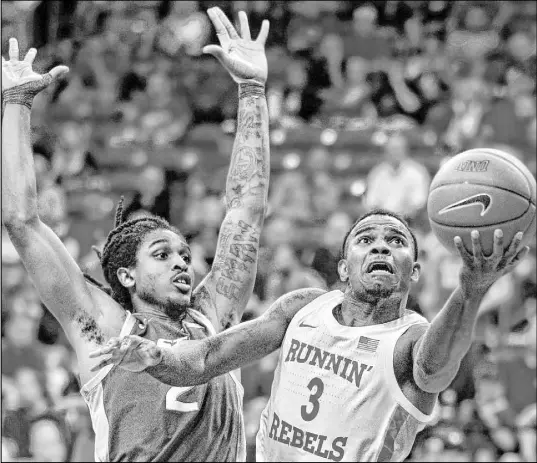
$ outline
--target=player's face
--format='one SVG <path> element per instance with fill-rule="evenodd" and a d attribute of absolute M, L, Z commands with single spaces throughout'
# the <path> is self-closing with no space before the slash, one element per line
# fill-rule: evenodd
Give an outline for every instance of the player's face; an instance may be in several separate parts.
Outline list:
<path fill-rule="evenodd" d="M 339 270 L 340 276 L 344 281 L 348 281 L 352 289 L 357 295 L 364 294 L 377 297 L 387 297 L 395 293 L 405 294 L 409 290 L 411 281 L 418 281 L 420 265 L 414 262 L 414 249 L 411 235 L 403 224 L 393 217 L 385 216 L 371 216 L 357 224 L 348 237 L 346 258 L 339 262 Z"/>
<path fill-rule="evenodd" d="M 155 230 L 146 236 L 138 252 L 137 265 L 135 271 L 136 289 L 136 295 L 143 301 L 161 306 L 167 310 L 173 310 L 186 307 L 190 305 L 194 279 L 194 272 L 191 264 L 192 260 L 190 248 L 183 238 L 169 230 Z"/>

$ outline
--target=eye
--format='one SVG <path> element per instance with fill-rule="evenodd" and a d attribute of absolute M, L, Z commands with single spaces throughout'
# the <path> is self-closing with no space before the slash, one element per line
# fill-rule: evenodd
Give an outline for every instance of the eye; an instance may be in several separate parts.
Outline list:
<path fill-rule="evenodd" d="M 159 252 L 154 255 L 154 257 L 160 260 L 166 260 L 168 256 L 168 253 L 163 251 L 164 252 Z"/>
<path fill-rule="evenodd" d="M 399 237 L 395 237 L 391 239 L 391 241 L 398 245 L 405 245 L 406 242 L 401 238 Z"/>
<path fill-rule="evenodd" d="M 191 256 L 189 254 L 186 254 L 182 255 L 183 260 L 188 264 L 190 264 L 192 260 Z"/>
<path fill-rule="evenodd" d="M 358 244 L 367 244 L 371 243 L 371 239 L 369 237 L 365 236 L 358 239 Z"/>

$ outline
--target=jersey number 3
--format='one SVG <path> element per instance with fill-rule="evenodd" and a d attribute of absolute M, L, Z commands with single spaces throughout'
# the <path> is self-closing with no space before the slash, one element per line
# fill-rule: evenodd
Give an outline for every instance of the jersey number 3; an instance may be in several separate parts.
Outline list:
<path fill-rule="evenodd" d="M 184 395 L 195 386 L 189 386 L 187 387 L 171 387 L 168 391 L 166 395 L 166 409 L 169 410 L 179 412 L 191 412 L 199 410 L 199 405 L 197 402 L 187 403 L 179 401 L 180 396 Z M 158 339 L 157 345 L 162 346 L 173 346 L 178 340 L 169 341 L 171 340 Z"/>
<path fill-rule="evenodd" d="M 309 398 L 309 402 L 313 405 L 311 411 L 308 411 L 308 405 L 303 405 L 301 408 L 301 415 L 304 421 L 312 421 L 317 415 L 319 411 L 320 406 L 318 398 L 319 399 L 323 393 L 324 389 L 324 384 L 320 378 L 314 377 L 309 383 L 307 387 L 312 393 Z M 315 392 L 312 391 L 315 387 Z"/>

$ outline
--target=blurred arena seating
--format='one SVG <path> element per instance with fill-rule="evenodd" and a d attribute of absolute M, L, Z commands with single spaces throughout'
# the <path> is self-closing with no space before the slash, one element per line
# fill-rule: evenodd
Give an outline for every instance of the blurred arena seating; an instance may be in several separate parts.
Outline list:
<path fill-rule="evenodd" d="M 185 232 L 192 245 L 198 282 L 207 272 L 213 260 L 217 234 L 224 213 L 223 194 L 236 123 L 237 97 L 235 85 L 214 58 L 202 55 L 202 47 L 217 40 L 204 11 L 217 4 L 234 19 L 242 8 L 248 13 L 254 37 L 265 17 L 272 21 L 266 50 L 269 69 L 267 95 L 271 124 L 271 188 L 256 286 L 244 319 L 257 317 L 281 294 L 304 286 L 339 287 L 335 270 L 340 242 L 353 220 L 368 207 L 395 204 L 409 217 L 420 241 L 423 278 L 414 289 L 409 305 L 431 320 L 456 284 L 459 262 L 440 247 L 428 225 L 425 207 L 428 183 L 442 162 L 459 151 L 478 146 L 496 147 L 515 154 L 536 174 L 536 3 L 531 1 L 434 1 L 116 1 L 2 1 L 2 54 L 6 56 L 8 37 L 17 37 L 22 51 L 31 46 L 39 49 L 35 67 L 44 72 L 59 62 L 71 67 L 68 77 L 36 98 L 32 113 L 33 141 L 41 214 L 88 274 L 103 279 L 91 245 L 101 246 L 112 225 L 114 208 L 120 196 L 125 195 L 131 215 L 149 213 L 161 215 Z M 535 461 L 536 433 L 536 251 L 535 247 L 516 271 L 497 282 L 483 303 L 476 340 L 452 386 L 441 395 L 434 422 L 419 435 L 409 461 Z M 38 299 L 2 227 L 2 461 L 93 461 L 93 436 L 88 412 L 80 396 L 74 355 L 56 321 Z M 274 354 L 243 370 L 248 461 L 254 461 L 255 436 L 261 411 L 270 391 L 276 359 Z M 403 153 L 402 167 L 382 196 L 373 193 L 383 168 L 390 165 L 396 153 Z"/>

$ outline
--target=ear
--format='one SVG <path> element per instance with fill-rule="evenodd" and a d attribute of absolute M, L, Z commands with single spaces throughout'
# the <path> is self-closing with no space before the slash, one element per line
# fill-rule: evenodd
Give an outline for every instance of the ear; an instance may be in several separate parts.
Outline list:
<path fill-rule="evenodd" d="M 130 269 L 124 267 L 120 267 L 117 271 L 117 275 L 118 279 L 123 286 L 127 288 L 132 288 L 135 286 L 135 282 L 134 271 Z"/>
<path fill-rule="evenodd" d="M 347 262 L 345 259 L 341 259 L 338 263 L 338 273 L 341 281 L 343 282 L 347 282 L 349 277 L 348 275 L 348 271 Z"/>
<path fill-rule="evenodd" d="M 415 283 L 418 282 L 420 276 L 421 270 L 421 265 L 417 262 L 413 264 L 413 269 L 411 275 L 411 281 Z"/>

